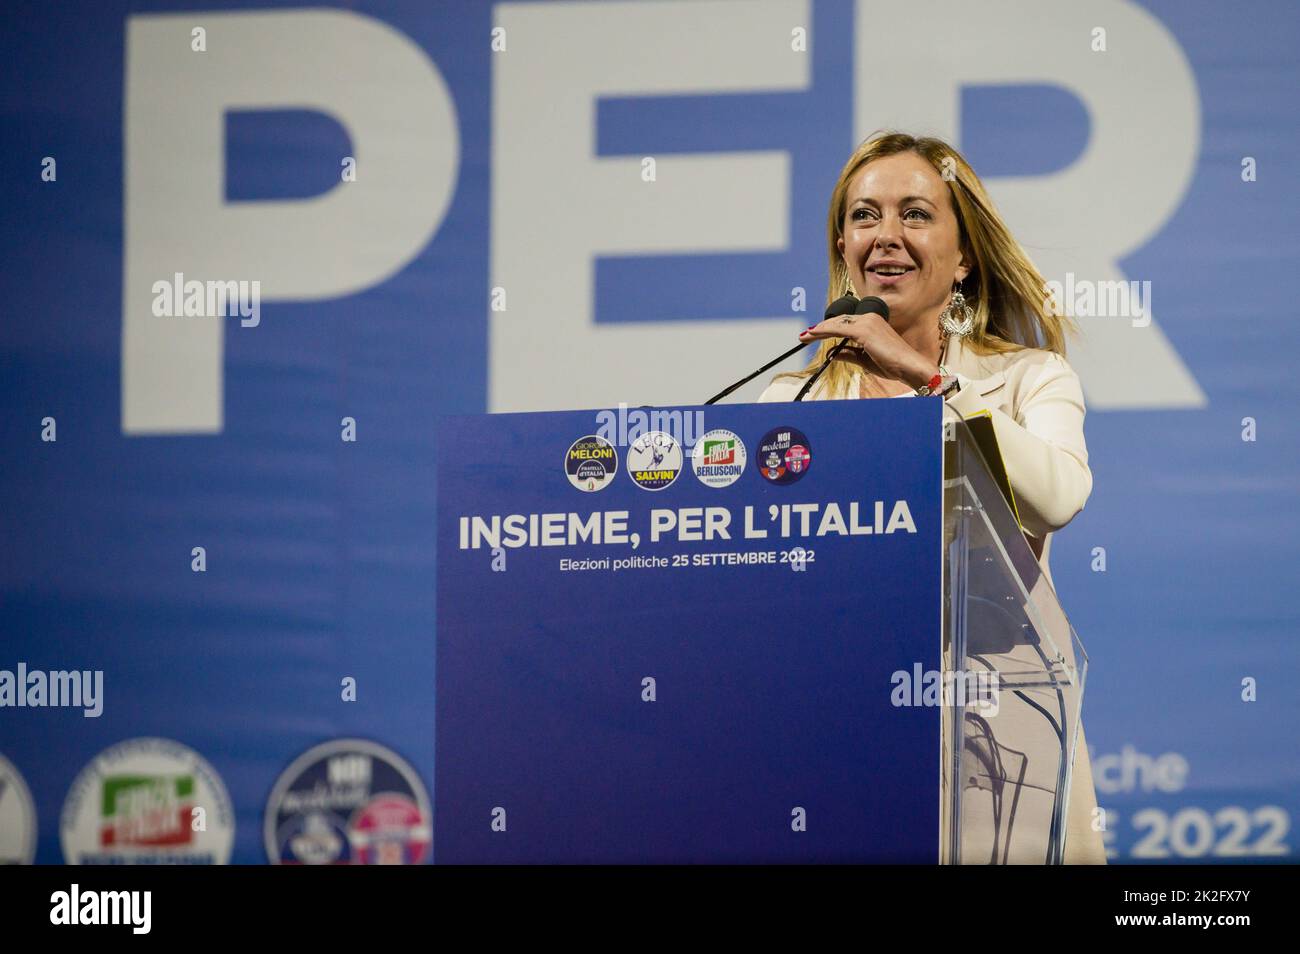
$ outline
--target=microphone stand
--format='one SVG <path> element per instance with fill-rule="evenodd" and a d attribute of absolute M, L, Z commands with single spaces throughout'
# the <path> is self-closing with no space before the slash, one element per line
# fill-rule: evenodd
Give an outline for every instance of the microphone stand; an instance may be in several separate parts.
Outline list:
<path fill-rule="evenodd" d="M 795 354 L 813 342 L 802 342 L 780 356 L 764 365 L 749 375 L 704 402 L 705 405 L 711 405 L 748 383 L 756 377 Z M 832 302 L 825 311 L 823 320 L 851 313 L 859 306 L 859 301 L 856 297 L 847 294 Z M 812 376 L 813 382 L 825 367 Z M 843 346 L 844 342 L 832 352 L 832 356 Z M 798 400 L 802 398 L 804 392 L 800 392 Z M 806 385 L 804 391 L 808 390 Z"/>
<path fill-rule="evenodd" d="M 802 342 L 741 380 L 704 402 L 705 405 L 711 405 L 730 394 L 742 386 L 748 383 L 760 374 L 766 371 L 809 346 L 813 342 Z"/>

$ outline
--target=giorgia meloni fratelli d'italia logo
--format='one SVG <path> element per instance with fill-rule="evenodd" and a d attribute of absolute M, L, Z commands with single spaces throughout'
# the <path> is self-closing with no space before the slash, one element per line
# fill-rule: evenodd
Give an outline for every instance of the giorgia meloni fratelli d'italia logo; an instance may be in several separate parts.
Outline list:
<path fill-rule="evenodd" d="M 64 861 L 69 864 L 227 864 L 233 843 L 235 821 L 229 796 L 217 772 L 197 753 L 181 743 L 161 738 L 138 738 L 121 742 L 100 753 L 74 780 L 64 804 L 60 830 Z"/>
<path fill-rule="evenodd" d="M 634 482 L 643 489 L 651 491 L 663 490 L 672 484 L 680 474 L 684 464 L 681 446 L 673 436 L 663 431 L 650 431 L 637 438 L 629 449 L 627 457 L 628 472 Z"/>
<path fill-rule="evenodd" d="M 611 483 L 617 471 L 618 459 L 616 449 L 607 439 L 594 435 L 587 435 L 574 442 L 566 452 L 565 463 L 566 474 L 571 484 L 578 489 L 587 492 L 595 492 L 603 489 Z"/>

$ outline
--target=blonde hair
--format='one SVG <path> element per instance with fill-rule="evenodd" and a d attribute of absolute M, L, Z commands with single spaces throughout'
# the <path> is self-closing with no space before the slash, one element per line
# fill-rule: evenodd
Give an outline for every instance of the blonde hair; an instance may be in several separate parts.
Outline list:
<path fill-rule="evenodd" d="M 876 159 L 911 151 L 928 161 L 948 185 L 960 232 L 961 249 L 972 266 L 961 288 L 974 313 L 974 329 L 963 343 L 978 354 L 1004 353 L 1029 348 L 1039 348 L 1065 355 L 1065 332 L 1078 333 L 1075 324 L 1059 312 L 1042 277 L 997 212 L 981 181 L 961 154 L 946 142 L 932 137 L 914 137 L 897 131 L 874 134 L 858 146 L 843 168 L 832 191 L 828 213 L 828 244 L 829 274 L 827 305 L 842 295 L 848 285 L 848 271 L 837 246 L 842 235 L 847 194 L 851 181 L 861 168 Z M 818 382 L 832 395 L 849 394 L 855 373 L 848 362 L 832 361 Z M 843 338 L 821 339 L 819 350 L 806 368 L 777 376 L 807 377 L 827 363 L 832 348 Z"/>

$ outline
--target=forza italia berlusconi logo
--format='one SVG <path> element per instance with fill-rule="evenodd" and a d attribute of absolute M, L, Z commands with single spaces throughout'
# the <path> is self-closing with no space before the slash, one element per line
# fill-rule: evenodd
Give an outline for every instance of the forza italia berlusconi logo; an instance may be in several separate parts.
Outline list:
<path fill-rule="evenodd" d="M 695 475 L 705 485 L 716 488 L 726 487 L 736 482 L 744 471 L 748 459 L 744 443 L 734 432 L 724 429 L 714 429 L 704 434 L 695 444 L 692 455 L 692 464 Z"/>

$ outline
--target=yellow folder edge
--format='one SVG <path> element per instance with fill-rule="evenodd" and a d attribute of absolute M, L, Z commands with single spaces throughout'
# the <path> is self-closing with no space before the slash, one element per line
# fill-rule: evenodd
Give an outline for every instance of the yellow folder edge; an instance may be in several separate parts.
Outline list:
<path fill-rule="evenodd" d="M 990 468 L 993 478 L 1010 506 L 1019 528 L 1024 531 L 1023 523 L 1019 515 L 1014 493 L 1011 486 L 1006 466 L 997 439 L 991 411 L 985 410 L 976 412 L 964 418 L 980 451 Z"/>

